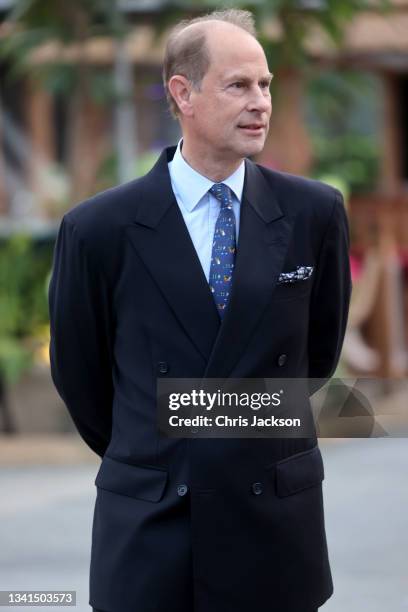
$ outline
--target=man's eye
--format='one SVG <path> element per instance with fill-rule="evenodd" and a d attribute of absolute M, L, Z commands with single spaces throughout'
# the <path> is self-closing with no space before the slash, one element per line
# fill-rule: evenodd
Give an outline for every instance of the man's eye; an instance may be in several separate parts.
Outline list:
<path fill-rule="evenodd" d="M 242 82 L 236 82 L 231 85 L 232 87 L 240 89 L 240 88 L 244 87 L 244 83 Z"/>

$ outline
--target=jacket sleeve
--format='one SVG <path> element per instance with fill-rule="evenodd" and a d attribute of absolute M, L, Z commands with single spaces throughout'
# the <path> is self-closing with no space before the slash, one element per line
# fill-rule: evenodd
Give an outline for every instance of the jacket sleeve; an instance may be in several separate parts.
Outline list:
<path fill-rule="evenodd" d="M 91 449 L 102 457 L 110 441 L 111 433 L 113 390 L 112 376 L 111 337 L 109 310 L 109 292 L 102 274 L 87 252 L 84 242 L 80 237 L 76 226 L 65 216 L 62 221 L 55 246 L 52 274 L 49 287 L 50 341 L 50 358 L 52 379 L 72 418 L 80 434 Z"/>
<path fill-rule="evenodd" d="M 346 329 L 351 292 L 352 288 L 349 257 L 349 227 L 342 195 L 339 191 L 335 190 L 335 201 L 325 233 L 318 258 L 316 269 L 316 277 L 311 298 L 309 326 L 308 354 L 309 360 L 309 379 L 324 379 L 319 381 L 310 380 L 309 387 L 312 394 L 320 388 L 334 373 L 338 363 Z"/>

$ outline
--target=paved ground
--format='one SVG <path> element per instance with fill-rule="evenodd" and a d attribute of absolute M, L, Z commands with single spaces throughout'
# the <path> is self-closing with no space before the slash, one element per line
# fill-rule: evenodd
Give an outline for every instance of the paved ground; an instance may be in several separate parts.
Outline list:
<path fill-rule="evenodd" d="M 325 462 L 326 478 L 324 488 L 329 549 L 335 584 L 335 594 L 322 609 L 326 612 L 408 612 L 408 440 L 395 438 L 320 442 Z M 88 576 L 91 522 L 95 493 L 93 483 L 97 468 L 95 461 L 84 461 L 83 456 L 80 464 L 66 465 L 30 465 L 27 460 L 21 465 L 1 465 L 0 470 L 0 590 L 17 589 L 77 590 L 77 603 L 76 612 L 88 612 Z M 38 611 L 56 611 L 64 608 L 36 607 Z M 18 608 L 22 611 L 34 608 Z"/>

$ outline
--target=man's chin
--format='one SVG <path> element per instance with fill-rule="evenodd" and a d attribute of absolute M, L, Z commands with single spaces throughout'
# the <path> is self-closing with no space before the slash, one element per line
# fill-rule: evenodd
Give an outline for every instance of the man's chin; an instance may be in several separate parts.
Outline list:
<path fill-rule="evenodd" d="M 261 153 L 264 147 L 265 143 L 265 139 L 259 139 L 259 141 L 255 142 L 247 143 L 243 143 L 241 147 L 240 146 L 241 152 L 241 156 L 244 157 L 249 157 Z"/>

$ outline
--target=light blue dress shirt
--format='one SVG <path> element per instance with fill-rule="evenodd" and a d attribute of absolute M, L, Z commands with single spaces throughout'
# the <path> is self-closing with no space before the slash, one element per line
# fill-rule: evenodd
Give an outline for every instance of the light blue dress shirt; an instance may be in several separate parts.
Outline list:
<path fill-rule="evenodd" d="M 216 222 L 220 211 L 220 202 L 208 191 L 214 182 L 193 169 L 184 159 L 181 153 L 182 138 L 178 144 L 174 157 L 168 165 L 173 191 L 208 282 L 211 262 L 212 245 Z M 238 242 L 240 211 L 245 173 L 245 162 L 243 161 L 235 172 L 223 181 L 233 192 L 233 208 L 236 224 L 236 238 Z"/>

